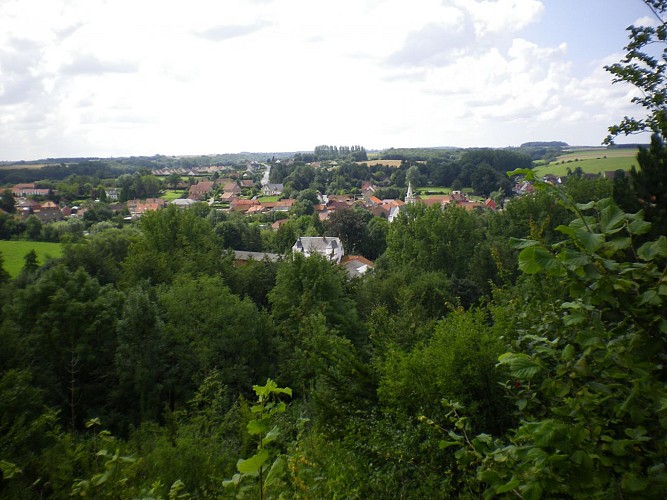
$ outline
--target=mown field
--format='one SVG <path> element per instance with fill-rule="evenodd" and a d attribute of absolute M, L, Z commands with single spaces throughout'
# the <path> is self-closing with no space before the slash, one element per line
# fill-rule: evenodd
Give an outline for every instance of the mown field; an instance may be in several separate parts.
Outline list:
<path fill-rule="evenodd" d="M 567 175 L 569 167 L 572 171 L 579 167 L 586 173 L 599 173 L 607 171 L 624 170 L 629 171 L 633 165 L 637 166 L 636 157 L 637 151 L 633 149 L 609 149 L 600 148 L 598 149 L 585 149 L 569 151 L 560 156 L 553 162 L 548 165 L 537 166 L 535 170 L 538 175 L 552 174 L 555 175 Z"/>
<path fill-rule="evenodd" d="M 38 257 L 38 262 L 40 265 L 44 263 L 47 257 L 60 257 L 62 254 L 62 245 L 58 243 L 37 242 L 27 241 L 10 241 L 0 240 L 0 251 L 4 260 L 4 268 L 12 277 L 16 277 L 22 269 L 24 264 L 24 257 L 29 251 L 34 249 Z"/>
<path fill-rule="evenodd" d="M 184 194 L 188 194 L 186 190 L 177 190 L 167 189 L 161 197 L 163 199 L 169 202 L 173 201 L 173 200 L 181 198 Z"/>
<path fill-rule="evenodd" d="M 15 163 L 9 164 L 0 165 L 0 170 L 10 170 L 27 169 L 34 170 L 44 168 L 42 167 L 57 165 L 55 164 L 42 163 L 38 164 L 28 164 Z"/>

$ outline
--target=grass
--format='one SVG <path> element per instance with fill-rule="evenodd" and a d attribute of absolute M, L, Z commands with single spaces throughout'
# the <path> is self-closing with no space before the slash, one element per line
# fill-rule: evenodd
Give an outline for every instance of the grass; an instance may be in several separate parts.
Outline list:
<path fill-rule="evenodd" d="M 552 174 L 560 176 L 567 175 L 569 169 L 573 171 L 580 166 L 584 173 L 591 173 L 595 174 L 607 171 L 612 171 L 619 170 L 629 171 L 633 165 L 637 166 L 637 164 L 635 156 L 617 156 L 611 157 L 607 157 L 571 160 L 565 160 L 565 164 L 561 161 L 542 166 L 535 167 L 535 172 L 539 175 Z"/>
<path fill-rule="evenodd" d="M 60 257 L 62 254 L 62 245 L 58 243 L 37 242 L 27 241 L 12 241 L 0 240 L 0 253 L 2 254 L 4 262 L 4 269 L 9 273 L 12 278 L 17 276 L 23 268 L 24 262 L 24 256 L 31 250 L 35 250 L 40 265 L 44 263 L 47 257 Z"/>
<path fill-rule="evenodd" d="M 0 169 L 11 170 L 27 169 L 32 170 L 37 170 L 42 168 L 46 166 L 50 166 L 55 164 L 31 164 L 11 163 L 13 164 L 0 165 Z"/>
<path fill-rule="evenodd" d="M 258 198 L 258 201 L 263 202 L 275 202 L 279 201 L 280 196 L 263 196 Z"/>
<path fill-rule="evenodd" d="M 181 198 L 183 194 L 184 195 L 188 192 L 184 190 L 179 190 L 167 189 L 161 197 L 163 199 L 169 202 L 173 201 L 173 200 Z"/>
<path fill-rule="evenodd" d="M 421 186 L 423 187 L 414 188 L 415 193 L 417 190 L 425 195 L 445 195 L 450 193 L 451 189 L 450 187 L 443 187 Z"/>

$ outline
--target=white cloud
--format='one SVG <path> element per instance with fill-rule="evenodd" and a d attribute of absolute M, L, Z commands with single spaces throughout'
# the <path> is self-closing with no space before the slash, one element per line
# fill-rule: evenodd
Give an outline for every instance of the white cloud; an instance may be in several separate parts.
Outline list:
<path fill-rule="evenodd" d="M 361 143 L 368 147 L 519 144 L 538 134 L 558 140 L 585 138 L 586 143 L 605 134 L 605 125 L 632 113 L 625 90 L 610 85 L 610 76 L 600 69 L 582 78 L 574 78 L 565 37 L 554 46 L 523 36 L 522 30 L 548 14 L 543 1 L 531 0 L 342 0 L 335 2 L 248 0 L 169 2 L 153 0 L 12 0 L 0 2 L 0 159 L 34 158 L 39 156 L 207 153 L 244 150 L 307 150 L 320 143 Z M 590 67 L 601 68 L 601 60 Z"/>

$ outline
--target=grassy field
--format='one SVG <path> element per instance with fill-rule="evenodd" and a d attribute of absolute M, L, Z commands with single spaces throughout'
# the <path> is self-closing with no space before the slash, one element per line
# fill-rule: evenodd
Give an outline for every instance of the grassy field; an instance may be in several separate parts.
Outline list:
<path fill-rule="evenodd" d="M 183 190 L 176 190 L 169 189 L 165 190 L 165 193 L 160 197 L 168 202 L 174 201 L 173 200 L 181 198 L 182 195 L 187 194 L 187 191 Z"/>
<path fill-rule="evenodd" d="M 260 196 L 262 197 L 258 197 L 258 201 L 263 202 L 275 202 L 279 201 L 280 196 Z"/>
<path fill-rule="evenodd" d="M 4 261 L 4 269 L 13 277 L 17 276 L 23 267 L 24 263 L 24 257 L 29 251 L 34 249 L 37 254 L 39 265 L 43 264 L 48 256 L 53 257 L 60 257 L 62 254 L 62 245 L 58 243 L 35 242 L 29 241 L 10 241 L 0 240 L 0 248 Z"/>
<path fill-rule="evenodd" d="M 586 173 L 599 173 L 607 171 L 624 170 L 629 171 L 633 165 L 637 166 L 636 157 L 637 151 L 633 149 L 609 149 L 600 148 L 598 149 L 585 149 L 570 151 L 560 156 L 553 162 L 548 165 L 537 166 L 535 170 L 538 175 L 552 174 L 560 176 L 567 175 L 568 168 L 573 171 L 579 166 Z"/>
<path fill-rule="evenodd" d="M 425 195 L 445 195 L 450 193 L 451 189 L 452 188 L 446 187 L 421 186 L 421 187 L 415 188 L 415 191 L 419 191 Z"/>
<path fill-rule="evenodd" d="M 25 164 L 15 163 L 13 164 L 0 165 L 0 169 L 7 170 L 29 169 L 33 170 L 36 169 L 40 169 L 47 166 L 56 164 Z"/>

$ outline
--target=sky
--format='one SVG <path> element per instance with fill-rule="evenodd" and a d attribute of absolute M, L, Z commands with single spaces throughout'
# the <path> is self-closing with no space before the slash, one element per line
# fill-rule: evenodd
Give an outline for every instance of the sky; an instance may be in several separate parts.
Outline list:
<path fill-rule="evenodd" d="M 600 145 L 608 128 L 626 116 L 642 117 L 642 109 L 629 101 L 637 90 L 626 84 L 613 84 L 603 65 L 620 61 L 627 38 L 626 27 L 652 15 L 640 0 L 264 0 L 0 0 L 0 161 L 82 156 L 181 155 L 251 152 L 312 151 L 316 145 L 361 145 L 370 150 L 398 147 L 508 147 L 531 141 L 564 141 L 571 145 Z"/>

